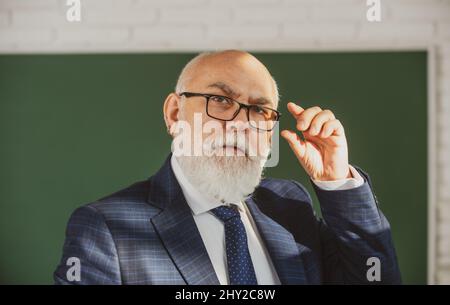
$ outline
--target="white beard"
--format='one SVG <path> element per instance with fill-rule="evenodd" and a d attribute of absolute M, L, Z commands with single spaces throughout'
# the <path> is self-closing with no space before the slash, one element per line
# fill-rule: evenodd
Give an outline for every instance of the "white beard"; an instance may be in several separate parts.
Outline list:
<path fill-rule="evenodd" d="M 213 198 L 224 203 L 236 203 L 243 200 L 254 191 L 260 182 L 262 177 L 264 165 L 266 158 L 259 157 L 231 156 L 217 156 L 181 156 L 177 157 L 178 162 L 184 173 L 191 184 L 202 194 L 208 198 Z"/>

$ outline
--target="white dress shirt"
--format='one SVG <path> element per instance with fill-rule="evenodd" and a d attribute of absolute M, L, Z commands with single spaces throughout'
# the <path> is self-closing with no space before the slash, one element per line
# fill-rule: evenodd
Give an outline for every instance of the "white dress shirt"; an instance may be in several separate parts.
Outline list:
<path fill-rule="evenodd" d="M 184 196 L 192 212 L 194 219 L 216 274 L 221 285 L 225 285 L 229 284 L 226 257 L 225 239 L 224 224 L 211 213 L 210 210 L 224 204 L 216 199 L 207 198 L 196 189 L 188 180 L 184 174 L 175 156 L 171 156 L 171 165 L 176 178 L 181 187 Z M 250 255 L 253 263 L 257 281 L 259 285 L 279 285 L 280 281 L 269 254 L 259 233 L 255 223 L 245 203 L 242 202 L 232 203 L 238 206 L 241 218 L 246 231 Z M 313 180 L 316 185 L 325 190 L 342 190 L 357 187 L 363 184 L 364 180 L 355 169 L 351 167 L 353 178 L 331 181 L 317 181 Z"/>

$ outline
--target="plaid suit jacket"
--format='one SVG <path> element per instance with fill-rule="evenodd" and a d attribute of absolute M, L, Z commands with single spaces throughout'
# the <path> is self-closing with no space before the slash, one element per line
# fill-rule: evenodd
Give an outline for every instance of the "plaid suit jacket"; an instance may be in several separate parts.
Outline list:
<path fill-rule="evenodd" d="M 67 226 L 62 258 L 54 273 L 55 284 L 219 284 L 218 280 L 190 210 L 171 168 L 170 155 L 160 170 L 147 180 L 136 183 L 125 189 L 75 210 L 71 216 Z M 304 187 L 296 181 L 265 178 L 246 202 L 270 255 L 282 284 L 318 284 L 329 283 L 368 284 L 375 283 L 400 284 L 400 274 L 388 222 L 379 209 L 377 200 L 372 191 L 368 175 L 358 168 L 365 180 L 365 184 L 355 189 L 339 191 L 325 191 L 314 187 L 321 206 L 323 219 L 317 218 L 313 210 L 310 196 Z M 367 276 L 370 267 L 367 263 L 370 257 L 378 257 L 380 264 L 380 281 L 370 282 Z M 67 277 L 73 265 L 67 262 L 72 257 L 79 259 L 79 279 Z"/>

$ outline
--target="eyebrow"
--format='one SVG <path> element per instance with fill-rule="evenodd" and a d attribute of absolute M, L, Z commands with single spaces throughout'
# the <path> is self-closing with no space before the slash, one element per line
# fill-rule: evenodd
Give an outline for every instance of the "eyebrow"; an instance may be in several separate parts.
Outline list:
<path fill-rule="evenodd" d="M 222 82 L 216 82 L 214 83 L 209 85 L 208 88 L 216 88 L 220 90 L 228 96 L 232 97 L 232 98 L 236 99 L 241 95 L 235 91 L 229 86 L 226 84 Z M 272 105 L 273 103 L 268 99 L 264 97 L 259 97 L 261 98 L 254 99 L 252 104 L 265 105 Z"/>
<path fill-rule="evenodd" d="M 233 97 L 233 98 L 237 98 L 241 95 L 240 94 L 234 91 L 231 87 L 226 84 L 222 82 L 218 82 L 211 84 L 207 87 L 210 88 L 216 88 L 220 90 L 227 95 Z"/>

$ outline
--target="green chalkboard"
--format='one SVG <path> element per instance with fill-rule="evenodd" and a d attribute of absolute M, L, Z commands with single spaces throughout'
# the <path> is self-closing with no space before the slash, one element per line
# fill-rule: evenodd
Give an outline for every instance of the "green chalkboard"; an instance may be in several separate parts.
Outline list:
<path fill-rule="evenodd" d="M 178 73 L 192 54 L 98 54 L 94 55 L 0 55 L 0 283 L 41 284 L 52 283 L 52 273 L 60 258 L 66 223 L 71 212 L 77 207 L 152 175 L 160 166 L 170 150 L 170 141 L 163 122 L 162 107 L 166 95 L 173 90 Z M 404 282 L 411 284 L 426 284 L 427 214 L 427 106 L 426 67 L 427 57 L 425 52 L 362 52 L 354 53 L 255 53 L 269 68 L 279 84 L 281 96 L 280 110 L 285 113 L 280 127 L 294 127 L 285 108 L 287 101 L 297 101 L 304 107 L 316 105 L 332 109 L 344 124 L 349 144 L 350 161 L 366 170 L 371 176 L 383 211 L 390 220 Z M 267 171 L 265 175 L 299 180 L 312 190 L 307 177 L 297 163 L 287 144 L 282 139 L 280 164 Z"/>

